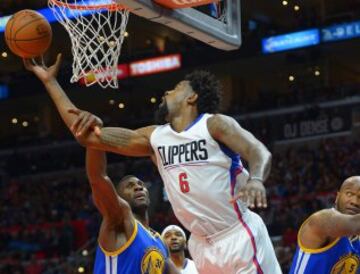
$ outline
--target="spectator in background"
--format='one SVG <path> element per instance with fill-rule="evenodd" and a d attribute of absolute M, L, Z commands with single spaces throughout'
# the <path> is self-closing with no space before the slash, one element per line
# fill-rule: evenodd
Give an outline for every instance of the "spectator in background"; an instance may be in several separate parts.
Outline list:
<path fill-rule="evenodd" d="M 168 225 L 163 231 L 161 235 L 167 245 L 170 252 L 170 256 L 175 265 L 182 274 L 198 274 L 195 264 L 191 259 L 185 257 L 185 253 L 186 245 L 187 240 L 186 235 L 183 229 L 176 225 Z"/>

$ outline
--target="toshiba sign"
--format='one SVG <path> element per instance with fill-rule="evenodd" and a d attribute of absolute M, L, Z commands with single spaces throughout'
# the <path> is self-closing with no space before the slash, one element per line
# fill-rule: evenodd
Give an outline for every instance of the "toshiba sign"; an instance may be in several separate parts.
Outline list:
<path fill-rule="evenodd" d="M 170 55 L 143 60 L 130 63 L 130 76 L 140 76 L 173 70 L 177 69 L 181 67 L 181 55 L 179 54 L 172 54 L 174 55 Z"/>
<path fill-rule="evenodd" d="M 167 8 L 175 9 L 180 8 L 185 8 L 192 7 L 209 4 L 212 3 L 216 3 L 220 0 L 215 1 L 213 0 L 155 0 L 156 3 L 163 6 Z"/>

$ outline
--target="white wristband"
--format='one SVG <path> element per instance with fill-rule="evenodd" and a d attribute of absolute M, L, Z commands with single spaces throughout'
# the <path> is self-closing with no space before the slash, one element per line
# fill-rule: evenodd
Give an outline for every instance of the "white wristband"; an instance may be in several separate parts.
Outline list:
<path fill-rule="evenodd" d="M 254 176 L 250 176 L 248 180 L 248 181 L 253 180 L 258 181 L 262 183 L 264 182 L 263 178 Z"/>

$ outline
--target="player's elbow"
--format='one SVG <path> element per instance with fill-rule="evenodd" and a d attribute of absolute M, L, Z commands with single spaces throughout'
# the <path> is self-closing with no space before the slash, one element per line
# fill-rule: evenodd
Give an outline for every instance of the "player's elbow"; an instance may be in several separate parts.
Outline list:
<path fill-rule="evenodd" d="M 272 154 L 269 150 L 265 148 L 266 152 L 265 153 L 266 162 L 271 166 L 272 160 Z"/>
<path fill-rule="evenodd" d="M 272 155 L 270 151 L 259 141 L 255 146 L 255 153 L 259 156 L 257 157 L 263 160 L 263 162 L 270 163 L 271 163 L 272 159 Z"/>

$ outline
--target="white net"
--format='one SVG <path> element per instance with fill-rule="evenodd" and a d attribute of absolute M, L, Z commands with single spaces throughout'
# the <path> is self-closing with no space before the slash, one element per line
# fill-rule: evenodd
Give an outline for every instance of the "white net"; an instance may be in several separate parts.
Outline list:
<path fill-rule="evenodd" d="M 73 75 L 70 81 L 73 83 L 80 80 L 88 86 L 98 83 L 103 88 L 109 87 L 114 88 L 119 87 L 117 78 L 118 72 L 118 59 L 120 55 L 129 15 L 129 10 L 125 9 L 111 0 L 49 0 L 49 6 L 57 19 L 65 28 L 70 36 L 72 45 L 73 63 L 72 67 L 73 71 Z"/>

